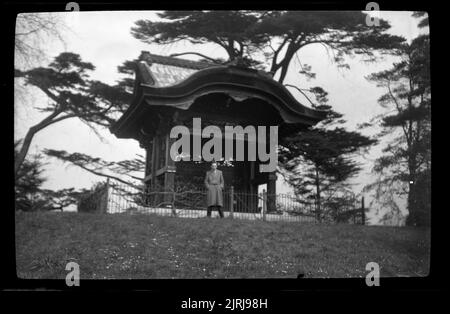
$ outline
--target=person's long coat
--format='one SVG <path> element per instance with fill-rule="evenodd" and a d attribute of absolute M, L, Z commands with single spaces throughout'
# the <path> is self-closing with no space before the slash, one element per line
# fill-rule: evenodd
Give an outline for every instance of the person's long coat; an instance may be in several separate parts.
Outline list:
<path fill-rule="evenodd" d="M 207 206 L 223 206 L 223 196 L 222 192 L 224 188 L 224 181 L 222 171 L 216 169 L 215 172 L 212 170 L 207 171 L 204 182 L 207 189 Z"/>

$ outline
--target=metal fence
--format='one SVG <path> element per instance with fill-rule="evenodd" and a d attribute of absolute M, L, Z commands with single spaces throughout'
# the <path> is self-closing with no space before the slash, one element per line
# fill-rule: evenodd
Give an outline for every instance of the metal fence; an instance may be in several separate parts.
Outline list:
<path fill-rule="evenodd" d="M 260 193 L 252 193 L 237 191 L 231 186 L 223 190 L 223 212 L 225 218 L 271 221 L 302 222 L 320 222 L 365 223 L 364 205 L 359 206 L 356 201 L 350 202 L 347 207 L 338 212 L 330 215 L 318 214 L 316 204 L 301 199 L 293 195 L 285 194 L 271 195 L 264 191 Z M 121 213 L 137 214 L 137 213 L 186 218 L 198 218 L 205 217 L 207 212 L 206 200 L 207 190 L 177 190 L 173 191 L 155 190 L 149 190 L 144 187 L 140 188 L 109 181 L 105 184 L 107 202 L 103 212 L 112 214 Z M 213 210 L 212 217 L 218 217 L 219 213 Z M 102 204 L 105 204 L 102 197 Z"/>

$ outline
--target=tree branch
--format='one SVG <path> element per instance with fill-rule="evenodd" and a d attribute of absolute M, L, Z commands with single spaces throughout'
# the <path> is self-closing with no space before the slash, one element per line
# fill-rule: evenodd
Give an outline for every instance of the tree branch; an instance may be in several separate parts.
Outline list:
<path fill-rule="evenodd" d="M 104 177 L 116 180 L 127 185 L 135 188 L 140 189 L 140 187 L 122 179 L 118 177 L 111 175 L 105 174 L 89 168 L 81 164 L 76 162 L 71 162 L 75 165 L 93 174 Z M 139 180 L 143 180 L 142 178 Z"/>

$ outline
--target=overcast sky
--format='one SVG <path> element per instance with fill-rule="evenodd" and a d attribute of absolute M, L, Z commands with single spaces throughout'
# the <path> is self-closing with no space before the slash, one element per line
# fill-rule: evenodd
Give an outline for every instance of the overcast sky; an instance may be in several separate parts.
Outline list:
<path fill-rule="evenodd" d="M 118 80 L 117 66 L 126 60 L 135 59 L 144 50 L 163 55 L 179 52 L 192 51 L 191 44 L 183 43 L 167 47 L 145 44 L 131 36 L 130 29 L 138 19 L 157 20 L 156 12 L 150 11 L 82 12 L 74 12 L 60 13 L 66 22 L 69 30 L 64 32 L 65 45 L 55 40 L 45 44 L 47 53 L 53 57 L 64 51 L 70 51 L 81 55 L 82 59 L 93 63 L 96 68 L 92 74 L 92 78 L 111 84 Z M 347 128 L 352 129 L 358 124 L 364 122 L 383 111 L 377 103 L 377 99 L 384 91 L 365 79 L 367 75 L 390 67 L 396 59 L 391 56 L 380 62 L 371 64 L 362 63 L 358 58 L 348 60 L 351 70 L 338 70 L 328 57 L 325 49 L 319 45 L 309 45 L 301 50 L 299 54 L 300 63 L 312 65 L 312 71 L 316 73 L 316 79 L 308 81 L 297 73 L 300 69 L 298 59 L 293 59 L 285 83 L 296 85 L 300 84 L 304 87 L 321 86 L 328 92 L 329 103 L 348 120 Z M 136 141 L 116 139 L 107 129 L 99 131 L 104 138 L 102 142 L 91 129 L 76 119 L 69 119 L 51 126 L 38 133 L 33 140 L 29 153 L 33 154 L 47 148 L 84 153 L 110 161 L 134 158 L 136 154 L 145 154 Z M 48 189 L 77 188 L 87 188 L 102 179 L 75 167 L 69 167 L 56 160 L 51 159 L 46 167 L 47 180 L 43 187 Z M 44 116 L 32 108 L 40 104 L 46 104 L 49 100 L 39 91 L 34 91 L 31 96 L 23 100 L 16 97 L 15 106 L 15 139 L 23 138 L 29 127 L 39 122 Z M 389 21 L 392 26 L 390 33 L 404 37 L 409 41 L 424 31 L 417 28 L 418 19 L 411 17 L 412 12 L 381 12 L 381 17 Z M 372 148 L 364 163 L 364 169 L 354 181 L 354 191 L 359 193 L 363 186 L 373 180 L 370 174 L 371 164 L 380 152 L 380 145 Z M 195 47 L 195 51 L 214 57 L 227 57 L 221 47 L 210 44 Z M 290 190 L 278 179 L 278 191 L 285 192 Z M 295 90 L 291 90 L 294 96 L 304 104 L 309 105 Z M 364 134 L 372 134 L 377 130 L 368 130 Z"/>

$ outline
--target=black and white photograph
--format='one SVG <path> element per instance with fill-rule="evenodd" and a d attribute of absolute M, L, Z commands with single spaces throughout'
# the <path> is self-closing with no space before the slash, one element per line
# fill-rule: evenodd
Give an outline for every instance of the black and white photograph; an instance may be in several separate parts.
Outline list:
<path fill-rule="evenodd" d="M 83 280 L 124 279 L 231 279 L 358 278 L 366 285 L 378 285 L 383 278 L 428 277 L 430 270 L 431 212 L 431 127 L 430 26 L 427 11 L 389 11 L 374 7 L 351 10 L 142 10 L 83 11 L 83 4 L 72 2 L 58 12 L 23 12 L 16 16 L 14 44 L 14 210 L 16 275 L 20 279 L 58 279 L 70 286 L 83 285 Z"/>

